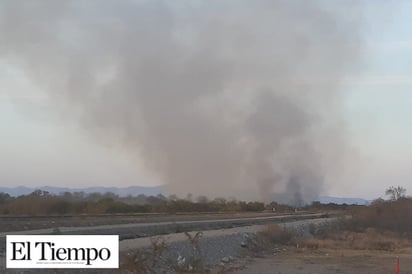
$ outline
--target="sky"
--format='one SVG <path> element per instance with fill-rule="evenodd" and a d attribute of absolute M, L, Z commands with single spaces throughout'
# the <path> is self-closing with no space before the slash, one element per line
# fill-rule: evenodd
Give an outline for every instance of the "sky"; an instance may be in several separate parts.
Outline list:
<path fill-rule="evenodd" d="M 406 188 L 409 195 L 412 191 L 412 22 L 410 16 L 412 1 L 368 1 L 364 9 L 360 37 L 363 45 L 358 57 L 359 61 L 343 77 L 339 88 L 343 90 L 341 101 L 343 106 L 342 115 L 347 129 L 345 134 L 349 141 L 350 150 L 340 175 L 327 180 L 321 194 L 333 196 L 358 197 L 371 199 L 383 196 L 385 189 L 392 185 L 400 185 Z M 99 186 L 123 186 L 138 185 L 147 186 L 161 184 L 162 180 L 153 172 L 147 171 L 141 159 L 125 147 L 115 145 L 106 140 L 96 142 L 96 135 L 88 134 L 82 125 L 59 112 L 59 107 L 40 86 L 28 77 L 19 65 L 5 58 L 0 59 L 0 185 L 11 187 L 20 185 L 33 186 L 45 185 L 78 187 Z"/>

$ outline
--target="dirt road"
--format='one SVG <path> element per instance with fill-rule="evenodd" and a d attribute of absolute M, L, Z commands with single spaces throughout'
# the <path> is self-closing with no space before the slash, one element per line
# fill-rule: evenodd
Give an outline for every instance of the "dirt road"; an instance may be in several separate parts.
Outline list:
<path fill-rule="evenodd" d="M 396 252 L 374 251 L 338 250 L 320 250 L 316 251 L 304 250 L 290 250 L 292 251 L 282 252 L 263 258 L 251 259 L 243 264 L 244 269 L 234 272 L 237 274 L 247 274 L 251 273 L 258 274 L 339 274 L 351 274 L 355 273 L 368 274 L 391 274 L 395 273 L 396 258 L 400 257 L 400 269 L 402 274 L 412 274 L 412 250 L 401 250 Z"/>

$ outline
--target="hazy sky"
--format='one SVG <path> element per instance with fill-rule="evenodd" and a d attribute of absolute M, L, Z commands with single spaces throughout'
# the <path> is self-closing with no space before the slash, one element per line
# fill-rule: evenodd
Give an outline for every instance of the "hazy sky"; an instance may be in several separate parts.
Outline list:
<path fill-rule="evenodd" d="M 401 185 L 407 188 L 409 194 L 412 193 L 412 23 L 410 16 L 412 10 L 412 1 L 367 1 L 362 21 L 361 38 L 364 45 L 361 51 L 359 64 L 344 76 L 340 88 L 344 90 L 344 111 L 343 115 L 348 127 L 347 137 L 351 147 L 349 155 L 353 161 L 349 161 L 339 177 L 325 182 L 326 186 L 322 193 L 326 195 L 372 198 L 382 196 L 386 187 L 393 185 Z M 4 60 L 0 59 L 0 186 L 15 186 L 20 185 L 35 186 L 48 185 L 72 187 L 150 185 L 162 183 L 155 175 L 145 170 L 137 156 L 108 142 L 104 144 L 95 140 L 96 136 L 88 134 L 82 127 L 68 117 L 62 116 L 53 100 L 50 100 L 40 86 L 28 79 L 20 67 L 9 60 Z M 3 2 L 8 0 L 0 0 L 0 9 Z"/>

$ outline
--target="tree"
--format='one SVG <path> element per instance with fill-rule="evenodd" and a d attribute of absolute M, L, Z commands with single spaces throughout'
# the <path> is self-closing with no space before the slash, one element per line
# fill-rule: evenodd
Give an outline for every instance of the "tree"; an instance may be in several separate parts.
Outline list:
<path fill-rule="evenodd" d="M 31 194 L 30 192 L 29 196 L 40 197 L 49 197 L 50 195 L 51 194 L 47 191 L 45 191 L 38 189 L 34 190 Z"/>
<path fill-rule="evenodd" d="M 192 202 L 193 200 L 193 194 L 192 193 L 188 193 L 186 196 L 186 200 Z"/>
<path fill-rule="evenodd" d="M 11 200 L 11 196 L 8 193 L 0 192 L 0 204 L 6 203 L 7 201 Z"/>
<path fill-rule="evenodd" d="M 395 187 L 393 186 L 392 186 L 385 190 L 385 195 L 389 196 L 390 200 L 395 201 L 400 199 L 401 198 L 405 197 L 406 191 L 406 189 L 400 186 Z"/>
<path fill-rule="evenodd" d="M 205 196 L 199 196 L 196 198 L 196 202 L 198 203 L 202 203 L 205 204 L 209 202 L 207 197 Z"/>

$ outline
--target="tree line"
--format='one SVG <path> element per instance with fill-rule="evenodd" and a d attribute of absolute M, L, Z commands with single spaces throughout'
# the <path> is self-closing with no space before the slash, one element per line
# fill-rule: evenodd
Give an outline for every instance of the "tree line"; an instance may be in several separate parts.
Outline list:
<path fill-rule="evenodd" d="M 66 192 L 58 194 L 52 194 L 46 191 L 40 190 L 36 190 L 29 194 L 13 197 L 6 193 L 0 193 L 0 214 L 7 215 L 46 215 L 79 214 L 105 214 L 128 213 L 169 213 L 192 212 L 257 212 L 265 210 L 265 203 L 255 202 L 238 201 L 234 199 L 227 200 L 223 198 L 218 198 L 211 200 L 204 196 L 201 196 L 194 199 L 189 195 L 185 198 L 180 198 L 175 195 L 171 195 L 167 197 L 161 194 L 154 196 L 150 196 L 142 195 L 121 197 L 112 193 L 103 193 Z"/>
<path fill-rule="evenodd" d="M 0 192 L 0 215 L 69 215 L 92 214 L 117 214 L 148 213 L 166 213 L 171 214 L 175 213 L 208 212 L 256 212 L 269 211 L 279 213 L 292 213 L 296 211 L 296 207 L 291 205 L 283 204 L 273 201 L 268 204 L 257 201 L 239 201 L 233 198 L 229 199 L 221 198 L 210 199 L 205 196 L 194 197 L 189 193 L 184 199 L 174 195 L 165 196 L 161 194 L 154 196 L 149 196 L 142 194 L 134 196 L 131 195 L 123 197 L 110 192 L 104 193 L 66 192 L 58 194 L 54 194 L 41 190 L 36 190 L 29 194 L 13 197 L 6 193 Z M 321 212 L 352 209 L 363 206 L 330 203 L 325 205 L 316 201 L 299 208 L 299 211 Z"/>

